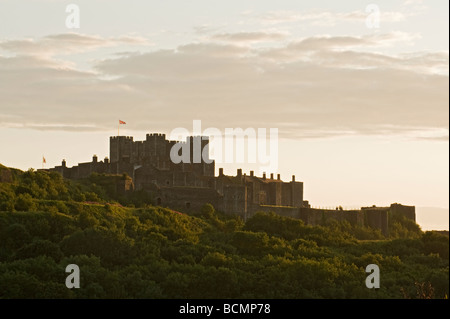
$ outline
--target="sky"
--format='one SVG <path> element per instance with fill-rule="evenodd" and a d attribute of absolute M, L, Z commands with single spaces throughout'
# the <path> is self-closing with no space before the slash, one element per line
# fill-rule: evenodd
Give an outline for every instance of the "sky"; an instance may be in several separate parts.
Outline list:
<path fill-rule="evenodd" d="M 233 1 L 197 0 L 187 1 L 111 0 L 67 1 L 45 0 L 0 0 L 0 164 L 22 169 L 41 168 L 43 155 L 49 168 L 59 164 L 64 157 L 69 166 L 88 161 L 96 154 L 101 158 L 108 156 L 109 136 L 117 135 L 117 120 L 127 121 L 120 133 L 142 141 L 147 133 L 169 133 L 180 126 L 192 131 L 193 120 L 202 120 L 202 128 L 278 128 L 278 173 L 287 181 L 293 175 L 305 185 L 305 197 L 315 207 L 358 207 L 368 205 L 385 206 L 395 202 L 424 207 L 449 208 L 449 29 L 448 2 L 440 0 L 360 1 Z M 215 168 L 224 167 L 226 174 L 235 174 L 237 168 L 258 170 L 258 163 L 217 163 Z M 65 12 L 70 3 L 79 7 L 79 28 L 70 28 L 74 11 Z"/>

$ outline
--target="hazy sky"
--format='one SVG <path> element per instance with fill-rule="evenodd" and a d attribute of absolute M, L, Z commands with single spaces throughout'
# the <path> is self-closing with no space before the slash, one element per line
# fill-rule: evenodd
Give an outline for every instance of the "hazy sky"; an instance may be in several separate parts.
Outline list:
<path fill-rule="evenodd" d="M 0 163 L 23 169 L 40 167 L 43 154 L 47 160 L 47 167 L 57 166 L 64 157 L 70 165 L 90 160 L 94 153 L 102 158 L 108 155 L 108 137 L 117 134 L 117 119 L 127 121 L 121 132 L 142 141 L 149 132 L 168 133 L 177 126 L 192 129 L 192 120 L 202 120 L 203 127 L 232 128 L 279 128 L 279 173 L 288 181 L 294 173 L 297 180 L 305 181 L 305 197 L 315 206 L 334 206 L 387 205 L 398 202 L 411 205 L 448 208 L 449 204 L 449 82 L 448 1 L 374 1 L 380 10 L 379 28 L 375 28 L 365 1 L 228 1 L 113 1 L 0 0 Z M 80 9 L 80 29 L 66 28 L 66 5 L 76 3 Z M 241 166 L 247 171 L 255 166 L 237 163 L 224 165 L 225 173 L 232 174 Z"/>

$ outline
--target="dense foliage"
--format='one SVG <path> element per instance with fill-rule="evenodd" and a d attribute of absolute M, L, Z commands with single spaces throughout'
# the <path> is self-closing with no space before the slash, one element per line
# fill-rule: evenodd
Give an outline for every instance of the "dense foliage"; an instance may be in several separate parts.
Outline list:
<path fill-rule="evenodd" d="M 110 185 L 110 179 L 125 178 L 94 175 L 90 179 L 79 182 L 67 181 L 55 173 L 9 170 L 9 182 L 0 182 L 0 298 L 446 298 L 449 290 L 449 237 L 433 232 L 422 232 L 416 224 L 399 218 L 392 223 L 391 238 L 386 238 L 377 230 L 353 226 L 345 222 L 330 221 L 324 226 L 306 226 L 302 221 L 271 214 L 257 214 L 245 222 L 239 217 L 221 215 L 209 204 L 194 215 L 180 214 L 169 209 L 152 206 L 143 193 L 121 198 Z M 81 272 L 81 289 L 68 289 L 65 285 L 67 264 L 78 264 Z M 365 285 L 367 264 L 378 264 L 381 272 L 381 289 L 368 289 Z M 0 166 L 0 174 L 7 169 Z"/>

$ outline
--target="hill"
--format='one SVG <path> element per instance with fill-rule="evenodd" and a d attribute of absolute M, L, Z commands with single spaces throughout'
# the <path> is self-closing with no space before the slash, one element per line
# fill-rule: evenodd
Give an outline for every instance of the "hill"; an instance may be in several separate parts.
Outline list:
<path fill-rule="evenodd" d="M 296 219 L 281 217 L 273 213 L 259 213 L 244 222 L 240 217 L 220 214 L 210 204 L 191 215 L 152 205 L 151 200 L 144 193 L 128 196 L 117 191 L 114 184 L 129 177 L 96 175 L 81 181 L 67 181 L 56 173 L 28 171 L 24 172 L 0 167 L 1 172 L 8 171 L 11 178 L 0 181 L 0 298 L 445 298 L 449 293 L 448 259 L 449 237 L 433 232 L 422 232 L 416 224 L 400 219 L 391 224 L 390 237 L 384 237 L 378 230 L 353 226 L 348 223 L 331 220 L 324 226 L 308 226 Z M 380 289 L 368 289 L 365 285 L 365 267 L 369 264 L 379 264 L 382 280 Z M 78 264 L 81 274 L 81 289 L 68 289 L 65 285 L 65 267 L 69 264 Z"/>

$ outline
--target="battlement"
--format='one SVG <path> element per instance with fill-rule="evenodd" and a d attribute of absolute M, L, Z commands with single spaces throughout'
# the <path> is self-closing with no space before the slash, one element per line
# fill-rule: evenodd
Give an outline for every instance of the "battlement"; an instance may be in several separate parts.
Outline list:
<path fill-rule="evenodd" d="M 146 137 L 147 139 L 152 138 L 157 138 L 166 139 L 166 134 L 160 133 L 149 133 L 151 134 L 146 134 Z"/>
<path fill-rule="evenodd" d="M 133 142 L 134 138 L 131 136 L 112 136 L 111 135 L 110 140 L 118 141 L 122 140 L 126 141 L 130 141 Z"/>
<path fill-rule="evenodd" d="M 194 136 L 190 136 L 185 139 L 192 139 L 190 140 L 196 139 L 209 140 L 209 136 L 196 135 Z"/>
<path fill-rule="evenodd" d="M 295 175 L 292 175 L 292 180 L 289 182 L 284 182 L 281 178 L 281 174 L 278 173 L 275 179 L 275 174 L 273 173 L 270 174 L 269 178 L 265 172 L 263 172 L 262 177 L 255 176 L 254 171 L 250 171 L 248 176 L 246 173 L 243 173 L 242 168 L 237 169 L 236 177 L 249 177 L 259 179 L 263 181 L 270 182 L 292 183 L 302 183 L 295 180 Z M 223 172 L 223 168 L 219 168 L 219 176 L 224 176 Z"/>
<path fill-rule="evenodd" d="M 179 141 L 175 140 L 167 140 L 166 138 L 166 134 L 158 133 L 152 133 L 150 134 L 146 134 L 146 140 L 154 139 L 163 140 L 168 144 L 166 145 L 172 146 L 176 144 L 180 144 L 185 145 L 189 143 L 191 143 L 195 140 L 200 139 L 202 143 L 202 147 L 209 143 L 210 138 L 208 137 L 210 136 L 199 136 L 201 135 L 195 136 L 188 136 L 183 140 Z M 146 141 L 135 141 L 135 143 L 141 143 Z"/>

